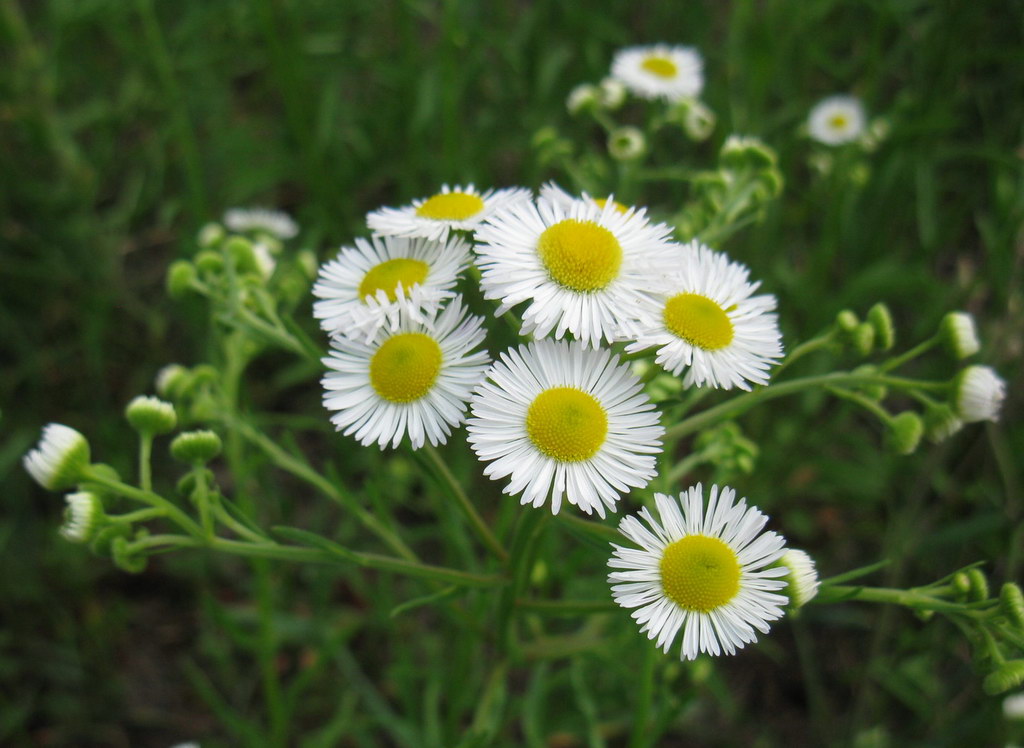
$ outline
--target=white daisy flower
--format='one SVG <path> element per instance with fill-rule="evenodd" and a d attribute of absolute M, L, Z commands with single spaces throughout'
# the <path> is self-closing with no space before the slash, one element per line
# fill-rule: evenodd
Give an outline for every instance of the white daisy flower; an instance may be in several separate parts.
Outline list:
<path fill-rule="evenodd" d="M 44 427 L 38 447 L 23 456 L 23 466 L 36 482 L 48 490 L 60 490 L 74 485 L 79 479 L 82 472 L 90 463 L 90 449 L 86 438 L 73 428 L 57 423 L 52 423 Z"/>
<path fill-rule="evenodd" d="M 824 98 L 811 110 L 808 121 L 808 130 L 811 137 L 820 142 L 831 146 L 841 145 L 855 140 L 863 134 L 866 124 L 866 116 L 861 102 L 856 97 L 841 95 Z"/>
<path fill-rule="evenodd" d="M 694 240 L 684 247 L 684 256 L 677 264 L 678 270 L 658 291 L 653 300 L 643 299 L 637 309 L 641 322 L 635 333 L 636 342 L 627 346 L 627 352 L 633 353 L 657 346 L 656 363 L 678 376 L 685 367 L 689 367 L 684 379 L 684 385 L 750 389 L 749 382 L 764 384 L 768 382 L 767 370 L 783 353 L 776 315 L 770 312 L 776 307 L 775 297 L 770 295 L 752 296 L 760 282 L 748 282 L 748 268 Z"/>
<path fill-rule="evenodd" d="M 1005 394 L 1005 382 L 991 367 L 975 365 L 966 368 L 960 372 L 954 380 L 954 407 L 960 419 L 968 423 L 986 420 L 994 422 L 998 421 Z"/>
<path fill-rule="evenodd" d="M 397 330 L 402 306 L 413 321 L 420 322 L 435 314 L 446 300 L 454 296 L 453 289 L 460 273 L 470 264 L 470 243 L 453 235 L 443 242 L 395 237 L 357 238 L 354 246 L 342 248 L 335 259 L 322 265 L 312 292 L 321 300 L 314 303 L 314 314 L 326 331 L 354 338 L 361 337 L 369 342 L 385 327 L 392 331 Z"/>
<path fill-rule="evenodd" d="M 980 350 L 980 344 L 973 315 L 963 312 L 949 312 L 945 316 L 940 324 L 940 337 L 943 343 L 952 356 L 958 360 L 972 356 Z"/>
<path fill-rule="evenodd" d="M 655 455 L 660 452 L 664 429 L 658 422 L 659 416 L 637 377 L 606 349 L 587 350 L 578 342 L 541 340 L 503 353 L 487 373 L 488 380 L 478 386 L 471 404 L 472 415 L 467 426 L 469 443 L 481 460 L 488 463 L 483 473 L 496 481 L 511 476 L 502 493 L 513 495 L 522 493 L 521 503 L 540 507 L 551 497 L 551 512 L 557 515 L 564 497 L 585 512 L 605 516 L 605 506 L 613 512 L 620 493 L 645 486 L 656 473 Z"/>
<path fill-rule="evenodd" d="M 88 542 L 94 535 L 98 524 L 103 515 L 102 502 L 96 494 L 86 491 L 67 495 L 64 521 L 58 532 L 69 542 L 83 543 Z"/>
<path fill-rule="evenodd" d="M 616 546 L 608 565 L 615 570 L 608 577 L 616 604 L 633 610 L 632 616 L 665 653 L 682 629 L 681 658 L 695 659 L 701 651 L 715 656 L 723 652 L 730 654 L 756 640 L 755 629 L 767 634 L 770 622 L 781 617 L 788 599 L 779 593 L 785 586 L 786 567 L 770 567 L 785 551 L 785 539 L 773 532 L 760 532 L 769 518 L 754 507 L 747 507 L 744 498 L 734 504 L 735 490 L 713 485 L 705 511 L 701 483 L 676 498 L 655 493 L 660 522 L 645 508 L 637 514 L 648 526 L 634 516 L 623 517 L 618 530 L 641 549 Z"/>
<path fill-rule="evenodd" d="M 789 600 L 789 606 L 794 609 L 802 607 L 816 596 L 820 585 L 815 563 L 812 557 L 804 551 L 799 549 L 787 549 L 777 563 L 781 566 L 788 569 L 788 574 L 784 577 L 785 587 L 782 592 Z"/>
<path fill-rule="evenodd" d="M 283 212 L 261 208 L 234 208 L 226 211 L 223 218 L 223 222 L 230 230 L 240 233 L 264 233 L 282 240 L 294 238 L 299 233 L 299 226 L 289 215 Z"/>
<path fill-rule="evenodd" d="M 553 181 L 549 181 L 540 188 L 540 198 L 558 205 L 564 212 L 569 213 L 575 204 L 595 204 L 602 209 L 610 202 L 617 212 L 624 215 L 632 209 L 635 213 L 644 214 L 647 209 L 628 206 L 616 201 L 612 195 L 602 198 L 594 198 L 584 191 L 580 196 L 574 196 Z"/>
<path fill-rule="evenodd" d="M 445 241 L 452 230 L 473 231 L 486 218 L 497 210 L 515 203 L 530 200 L 531 192 L 524 188 L 511 188 L 481 192 L 472 185 L 450 187 L 445 183 L 439 193 L 429 197 L 413 200 L 411 205 L 396 208 L 385 207 L 367 214 L 367 225 L 375 233 L 388 236 L 421 237 L 436 241 Z"/>
<path fill-rule="evenodd" d="M 337 429 L 353 435 L 365 447 L 375 442 L 383 449 L 389 442 L 394 449 L 407 433 L 415 450 L 428 441 L 434 445 L 445 443 L 453 428 L 462 423 L 474 387 L 481 382 L 490 360 L 486 351 L 470 352 L 485 340 L 481 317 L 467 316 L 461 298 L 456 296 L 436 318 L 422 322 L 413 321 L 403 306 L 397 328 L 369 344 L 339 336 L 332 338 L 332 351 L 322 362 L 331 370 L 323 378 L 325 408 L 336 412 L 331 418 Z"/>
<path fill-rule="evenodd" d="M 619 50 L 613 59 L 611 71 L 612 77 L 619 80 L 634 94 L 645 99 L 661 98 L 671 102 L 698 96 L 703 88 L 703 62 L 699 53 L 691 47 L 658 44 L 647 46 L 636 46 Z"/>
<path fill-rule="evenodd" d="M 477 231 L 478 265 L 482 272 L 481 286 L 487 299 L 502 301 L 496 313 L 497 317 L 524 301 L 530 302 L 523 312 L 522 334 L 543 337 L 551 333 L 560 339 L 568 332 L 593 348 L 603 339 L 611 343 L 622 336 L 622 324 L 658 275 L 662 275 L 679 263 L 679 247 L 668 239 L 673 229 L 663 224 L 651 224 L 642 212 L 630 209 L 621 214 L 613 200 L 602 207 L 588 200 L 576 201 L 564 208 L 556 202 L 543 198 L 535 202 L 516 204 L 490 217 Z"/>

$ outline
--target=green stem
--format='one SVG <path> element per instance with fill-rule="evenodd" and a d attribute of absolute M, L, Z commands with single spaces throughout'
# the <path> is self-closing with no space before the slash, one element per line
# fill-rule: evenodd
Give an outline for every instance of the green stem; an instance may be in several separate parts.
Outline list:
<path fill-rule="evenodd" d="M 632 720 L 632 730 L 629 744 L 630 748 L 642 748 L 653 744 L 650 720 L 654 689 L 655 661 L 658 655 L 658 649 L 648 642 L 643 647 L 643 655 L 640 674 L 638 674 L 639 690 Z"/>
<path fill-rule="evenodd" d="M 941 336 L 937 334 L 933 337 L 926 340 L 902 354 L 892 358 L 880 365 L 879 370 L 884 373 L 895 369 L 921 355 L 929 350 L 941 341 Z"/>
<path fill-rule="evenodd" d="M 253 542 L 262 543 L 270 542 L 267 537 L 252 530 L 234 518 L 219 502 L 215 502 L 213 506 L 213 512 L 215 517 L 223 524 L 239 535 Z"/>
<path fill-rule="evenodd" d="M 893 417 L 882 407 L 875 401 L 860 393 L 838 387 L 831 386 L 826 389 L 837 397 L 853 402 L 874 415 L 880 419 L 883 423 L 888 425 L 892 423 Z"/>
<path fill-rule="evenodd" d="M 503 562 L 508 559 L 508 553 L 479 514 L 460 484 L 440 455 L 436 448 L 429 444 L 425 444 L 423 450 L 438 475 L 449 489 L 458 506 L 486 546 Z"/>
<path fill-rule="evenodd" d="M 810 602 L 824 604 L 852 601 L 891 604 L 918 610 L 929 610 L 949 614 L 977 617 L 984 615 L 984 609 L 991 607 L 993 603 L 986 601 L 980 604 L 972 604 L 958 603 L 939 599 L 915 589 L 903 589 L 881 588 L 836 585 L 822 586 L 818 595 Z"/>
<path fill-rule="evenodd" d="M 623 537 L 615 528 L 578 517 L 568 512 L 562 512 L 556 515 L 558 521 L 568 526 L 575 528 L 601 541 L 622 541 Z"/>
<path fill-rule="evenodd" d="M 667 481 L 667 485 L 670 487 L 676 484 L 679 480 L 687 475 L 697 466 L 707 461 L 707 453 L 703 451 L 693 453 L 676 463 L 668 474 Z"/>
<path fill-rule="evenodd" d="M 210 493 L 207 481 L 205 468 L 203 463 L 196 463 L 193 467 L 192 474 L 195 481 L 195 485 L 192 498 L 199 511 L 201 524 L 203 528 L 205 537 L 210 538 L 214 537 L 214 526 L 210 503 Z"/>
<path fill-rule="evenodd" d="M 146 432 L 141 432 L 139 436 L 139 474 L 140 486 L 143 491 L 152 491 L 152 484 L 151 458 L 153 439 L 153 434 Z"/>
<path fill-rule="evenodd" d="M 83 476 L 86 480 L 108 488 L 116 494 L 142 502 L 161 510 L 165 516 L 172 520 L 184 530 L 197 538 L 201 538 L 204 534 L 202 529 L 195 521 L 167 499 L 151 491 L 142 490 L 107 477 L 103 474 L 93 470 L 90 466 L 85 469 Z"/>
<path fill-rule="evenodd" d="M 779 366 L 772 373 L 773 378 L 778 379 L 780 373 L 801 358 L 815 351 L 825 348 L 834 343 L 839 332 L 833 327 L 821 334 L 796 346 Z"/>

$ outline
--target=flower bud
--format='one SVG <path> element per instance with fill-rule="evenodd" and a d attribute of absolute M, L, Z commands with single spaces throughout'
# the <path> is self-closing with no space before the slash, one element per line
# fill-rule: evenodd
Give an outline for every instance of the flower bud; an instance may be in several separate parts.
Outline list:
<path fill-rule="evenodd" d="M 160 369 L 156 376 L 154 385 L 157 393 L 163 397 L 178 398 L 184 394 L 188 387 L 191 376 L 188 370 L 179 364 L 170 364 Z"/>
<path fill-rule="evenodd" d="M 170 447 L 171 455 L 177 460 L 191 465 L 204 464 L 210 461 L 220 453 L 222 446 L 221 438 L 214 432 L 207 430 L 198 430 L 179 434 L 172 442 Z"/>
<path fill-rule="evenodd" d="M 214 247 L 222 241 L 225 236 L 225 230 L 218 222 L 209 222 L 202 227 L 198 234 L 198 242 L 200 247 L 206 249 Z"/>
<path fill-rule="evenodd" d="M 978 338 L 974 319 L 970 314 L 963 312 L 950 312 L 944 316 L 940 324 L 940 335 L 943 345 L 954 359 L 961 360 L 977 353 L 980 349 L 980 343 Z"/>
<path fill-rule="evenodd" d="M 130 541 L 124 537 L 117 537 L 112 540 L 110 546 L 111 556 L 114 563 L 120 569 L 129 573 L 139 573 L 146 568 L 148 561 L 147 557 L 143 554 L 130 551 Z"/>
<path fill-rule="evenodd" d="M 65 496 L 66 504 L 63 523 L 58 532 L 69 542 L 84 543 L 89 542 L 96 534 L 102 523 L 104 516 L 101 499 L 96 494 L 88 491 L 82 491 Z"/>
<path fill-rule="evenodd" d="M 895 330 L 893 320 L 889 309 L 884 303 L 878 302 L 868 311 L 867 319 L 873 327 L 875 332 L 875 337 L 879 350 L 886 351 L 892 348 L 895 342 Z"/>
<path fill-rule="evenodd" d="M 968 592 L 968 600 L 972 602 L 980 602 L 988 599 L 989 595 L 989 589 L 987 579 L 982 571 L 977 568 L 971 568 L 966 572 L 970 585 Z"/>
<path fill-rule="evenodd" d="M 1000 594 L 1000 609 L 1013 626 L 1024 632 L 1024 595 L 1017 584 L 1008 582 L 1002 586 Z"/>
<path fill-rule="evenodd" d="M 925 432 L 928 439 L 934 443 L 938 443 L 950 437 L 963 427 L 963 422 L 947 404 L 930 404 L 926 407 L 924 416 Z"/>
<path fill-rule="evenodd" d="M 608 137 L 607 147 L 611 156 L 617 160 L 624 161 L 637 159 L 646 152 L 646 139 L 642 131 L 635 127 L 625 126 L 616 129 Z"/>
<path fill-rule="evenodd" d="M 196 255 L 194 262 L 199 273 L 203 275 L 214 275 L 223 272 L 224 260 L 221 252 L 210 250 L 203 250 Z"/>
<path fill-rule="evenodd" d="M 1019 659 L 1007 661 L 998 667 L 983 680 L 983 689 L 990 695 L 996 695 L 1013 689 L 1024 683 L 1024 660 Z"/>
<path fill-rule="evenodd" d="M 951 578 L 951 584 L 955 597 L 959 599 L 965 599 L 971 588 L 970 580 L 965 572 L 958 572 Z"/>
<path fill-rule="evenodd" d="M 887 437 L 888 446 L 893 452 L 903 455 L 912 454 L 916 449 L 924 432 L 924 428 L 921 418 L 914 411 L 905 411 L 895 416 L 890 422 Z"/>
<path fill-rule="evenodd" d="M 998 421 L 1005 394 L 1005 382 L 991 367 L 974 365 L 962 370 L 955 378 L 953 384 L 954 392 L 953 396 L 955 412 L 964 422 L 991 421 Z"/>
<path fill-rule="evenodd" d="M 125 415 L 132 427 L 139 433 L 151 435 L 156 435 L 168 433 L 174 429 L 177 424 L 177 417 L 173 405 L 154 397 L 144 396 L 138 396 L 131 401 L 126 408 Z"/>
<path fill-rule="evenodd" d="M 196 270 L 192 263 L 186 260 L 178 260 L 171 264 L 168 270 L 166 282 L 167 293 L 173 298 L 180 298 L 187 294 L 191 289 L 193 284 L 196 279 Z"/>
<path fill-rule="evenodd" d="M 719 160 L 722 168 L 737 170 L 749 169 L 760 170 L 770 170 L 775 168 L 777 161 L 775 151 L 758 138 L 733 134 L 727 137 L 720 151 Z"/>
<path fill-rule="evenodd" d="M 306 278 L 313 279 L 317 277 L 319 266 L 316 254 L 311 250 L 307 249 L 299 252 L 297 256 L 297 263 Z"/>
<path fill-rule="evenodd" d="M 799 549 L 789 548 L 773 566 L 784 567 L 788 569 L 787 575 L 783 578 L 787 586 L 779 592 L 789 598 L 789 609 L 798 609 L 815 597 L 819 588 L 819 580 L 814 561 L 807 553 Z"/>
<path fill-rule="evenodd" d="M 245 238 L 240 236 L 233 236 L 227 241 L 225 248 L 235 265 L 236 270 L 240 273 L 251 273 L 262 276 L 262 272 L 252 242 Z"/>
<path fill-rule="evenodd" d="M 625 85 L 621 81 L 609 77 L 602 80 L 599 86 L 599 103 L 601 107 L 610 110 L 615 110 L 622 106 L 626 99 L 627 93 Z"/>
<path fill-rule="evenodd" d="M 88 442 L 82 434 L 66 425 L 51 423 L 44 428 L 37 448 L 26 454 L 23 459 L 23 466 L 36 482 L 48 490 L 56 491 L 69 488 L 79 481 L 83 473 L 90 463 L 90 450 Z"/>
<path fill-rule="evenodd" d="M 707 140 L 715 129 L 716 117 L 713 111 L 701 102 L 694 100 L 689 102 L 683 115 L 683 129 L 692 140 L 699 142 Z"/>
<path fill-rule="evenodd" d="M 870 355 L 874 347 L 875 337 L 875 328 L 868 322 L 862 322 L 856 327 L 852 333 L 851 340 L 854 350 L 861 356 L 866 356 Z"/>
<path fill-rule="evenodd" d="M 595 86 L 591 84 L 580 84 L 573 88 L 570 92 L 566 100 L 566 106 L 569 114 L 576 115 L 585 110 L 597 107 L 600 99 L 600 90 Z"/>

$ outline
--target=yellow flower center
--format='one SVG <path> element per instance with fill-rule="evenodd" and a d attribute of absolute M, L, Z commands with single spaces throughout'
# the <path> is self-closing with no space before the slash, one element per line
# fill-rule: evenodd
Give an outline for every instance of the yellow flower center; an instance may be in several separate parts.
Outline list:
<path fill-rule="evenodd" d="M 666 303 L 663 314 L 666 326 L 674 334 L 694 346 L 707 350 L 718 350 L 727 346 L 732 342 L 734 334 L 733 326 L 726 312 L 715 302 L 702 295 L 690 293 L 683 293 L 670 298 Z"/>
<path fill-rule="evenodd" d="M 618 276 L 622 258 L 622 247 L 612 232 L 594 222 L 566 219 L 547 228 L 540 236 L 537 249 L 541 261 L 553 280 L 565 288 L 580 292 L 590 292 L 602 289 Z"/>
<path fill-rule="evenodd" d="M 700 535 L 689 535 L 672 543 L 665 548 L 660 563 L 661 582 L 665 595 L 686 610 L 707 613 L 729 602 L 739 592 L 741 569 L 736 553 L 721 539 Z"/>
<path fill-rule="evenodd" d="M 617 201 L 612 200 L 612 203 L 615 210 L 621 214 L 625 214 L 628 210 L 628 207 Z M 600 198 L 593 201 L 602 209 L 604 209 L 608 202 L 608 198 Z"/>
<path fill-rule="evenodd" d="M 656 76 L 667 79 L 674 78 L 678 73 L 678 69 L 675 63 L 668 58 L 655 56 L 646 58 L 641 65 L 644 70 Z"/>
<path fill-rule="evenodd" d="M 848 125 L 848 120 L 846 116 L 842 114 L 835 114 L 829 120 L 829 125 L 834 129 L 843 129 Z"/>
<path fill-rule="evenodd" d="M 415 284 L 424 282 L 428 272 L 428 266 L 424 261 L 408 258 L 396 258 L 379 263 L 368 271 L 360 284 L 358 291 L 360 299 L 364 301 L 367 296 L 375 296 L 380 289 L 386 292 L 389 301 L 394 302 L 397 296 L 397 287 L 400 282 L 405 293 Z"/>
<path fill-rule="evenodd" d="M 479 196 L 462 192 L 436 193 L 415 210 L 417 215 L 428 219 L 457 221 L 466 219 L 484 210 L 484 202 Z"/>
<path fill-rule="evenodd" d="M 608 424 L 606 412 L 593 396 L 574 387 L 557 387 L 547 389 L 537 396 L 529 407 L 526 419 L 526 432 L 533 444 L 544 454 L 562 462 L 578 462 L 586 460 L 593 456 L 605 441 Z"/>
<path fill-rule="evenodd" d="M 370 382 L 374 389 L 383 399 L 398 403 L 412 402 L 426 395 L 433 385 L 441 368 L 442 356 L 439 344 L 431 337 L 422 333 L 401 333 L 388 338 L 370 360 Z"/>

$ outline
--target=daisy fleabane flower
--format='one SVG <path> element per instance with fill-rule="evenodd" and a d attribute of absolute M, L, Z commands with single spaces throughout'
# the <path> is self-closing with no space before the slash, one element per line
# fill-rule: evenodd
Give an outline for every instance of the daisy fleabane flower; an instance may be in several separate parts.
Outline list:
<path fill-rule="evenodd" d="M 419 238 L 383 237 L 357 238 L 352 247 L 342 247 L 336 258 L 321 265 L 313 292 L 320 300 L 314 303 L 314 315 L 327 332 L 371 341 L 383 327 L 394 331 L 398 325 L 400 307 L 404 306 L 411 319 L 420 322 L 436 313 L 443 303 L 454 296 L 453 288 L 460 274 L 470 264 L 470 245 L 461 238 L 453 236 L 442 242 Z"/>
<path fill-rule="evenodd" d="M 593 203 L 603 209 L 610 199 L 617 213 L 626 214 L 631 208 L 617 201 L 611 196 L 603 198 L 594 198 L 585 192 L 578 196 L 574 196 L 562 188 L 552 180 L 541 186 L 540 197 L 558 205 L 566 212 L 570 211 L 573 205 L 579 203 Z M 632 208 L 636 214 L 642 214 L 646 212 L 645 208 Z"/>
<path fill-rule="evenodd" d="M 744 266 L 733 262 L 724 254 L 713 251 L 696 240 L 685 246 L 677 264 L 678 271 L 668 278 L 653 297 L 645 297 L 638 306 L 637 313 L 641 321 L 635 332 L 635 342 L 626 347 L 629 354 L 657 346 L 656 362 L 675 376 L 687 368 L 684 385 L 750 389 L 750 383 L 764 384 L 768 382 L 768 370 L 783 354 L 775 310 L 776 301 L 773 295 L 753 295 L 760 283 L 748 281 L 749 270 Z"/>
<path fill-rule="evenodd" d="M 226 211 L 223 218 L 224 223 L 230 230 L 241 233 L 265 233 L 278 239 L 287 240 L 295 237 L 299 231 L 299 226 L 289 215 L 283 212 L 262 208 L 233 208 Z"/>
<path fill-rule="evenodd" d="M 103 517 L 102 503 L 97 495 L 91 492 L 84 491 L 67 495 L 65 499 L 66 503 L 64 521 L 59 531 L 62 537 L 71 542 L 83 543 L 89 541 L 94 535 L 98 525 Z"/>
<path fill-rule="evenodd" d="M 962 370 L 956 377 L 953 384 L 953 400 L 956 413 L 962 421 L 970 423 L 987 420 L 994 422 L 998 421 L 1005 396 L 1006 382 L 989 366 L 972 365 Z"/>
<path fill-rule="evenodd" d="M 382 334 L 369 343 L 334 335 L 330 354 L 322 360 L 330 370 L 323 378 L 325 408 L 336 412 L 331 418 L 337 429 L 353 436 L 366 447 L 375 442 L 383 449 L 389 444 L 395 449 L 407 433 L 414 450 L 428 441 L 433 445 L 444 444 L 453 429 L 463 422 L 468 402 L 476 385 L 482 380 L 490 360 L 486 351 L 472 351 L 485 340 L 481 317 L 467 316 L 461 297 L 457 296 L 434 318 L 421 323 L 412 320 L 406 308 L 402 308 L 397 329 Z"/>
<path fill-rule="evenodd" d="M 44 427 L 38 446 L 23 457 L 23 466 L 36 482 L 48 490 L 60 490 L 74 485 L 90 462 L 90 450 L 88 442 L 84 436 L 74 429 L 62 424 L 52 423 Z"/>
<path fill-rule="evenodd" d="M 438 193 L 426 198 L 414 199 L 410 205 L 399 207 L 384 207 L 367 214 L 367 225 L 376 234 L 388 236 L 419 237 L 443 242 L 452 230 L 473 231 L 485 219 L 495 211 L 512 204 L 529 200 L 531 196 L 530 191 L 524 188 L 491 189 L 481 192 L 471 184 L 464 186 L 458 185 L 451 187 L 445 183 Z"/>
<path fill-rule="evenodd" d="M 521 503 L 539 507 L 549 500 L 552 513 L 557 514 L 564 498 L 588 514 L 595 511 L 604 518 L 606 507 L 614 512 L 620 493 L 645 486 L 656 473 L 655 455 L 660 452 L 664 429 L 659 423 L 658 414 L 637 377 L 609 351 L 601 349 L 588 350 L 578 342 L 543 340 L 505 352 L 486 374 L 489 381 L 479 384 L 471 404 L 472 417 L 467 422 L 468 440 L 479 459 L 488 463 L 483 474 L 495 480 L 510 478 L 502 492 L 512 495 L 521 494 Z"/>
<path fill-rule="evenodd" d="M 697 97 L 703 88 L 703 62 L 699 53 L 691 47 L 659 44 L 655 45 L 629 47 L 618 51 L 612 61 L 611 76 L 620 81 L 634 94 L 645 99 L 661 98 L 671 102 Z"/>
<path fill-rule="evenodd" d="M 783 578 L 786 585 L 782 592 L 789 600 L 789 608 L 794 609 L 801 608 L 817 595 L 820 583 L 814 559 L 803 550 L 790 548 L 780 557 L 777 563 L 781 566 L 788 568 L 788 574 Z"/>
<path fill-rule="evenodd" d="M 621 520 L 618 530 L 640 549 L 615 545 L 608 578 L 615 602 L 629 610 L 645 634 L 667 653 L 680 629 L 682 633 L 681 658 L 694 660 L 701 651 L 712 655 L 729 654 L 756 640 L 756 630 L 767 634 L 770 622 L 782 617 L 788 599 L 779 593 L 785 586 L 786 567 L 770 565 L 785 553 L 785 540 L 774 532 L 762 532 L 768 517 L 742 499 L 736 503 L 733 488 L 712 486 L 705 510 L 701 483 L 696 485 L 677 498 L 658 493 L 654 494 L 659 520 L 646 508 Z"/>
<path fill-rule="evenodd" d="M 863 134 L 866 126 L 866 116 L 861 102 L 855 97 L 843 95 L 826 97 L 811 110 L 808 121 L 808 130 L 811 138 L 827 145 L 841 145 L 855 140 Z"/>
<path fill-rule="evenodd" d="M 501 301 L 496 317 L 523 302 L 530 301 L 522 314 L 522 334 L 543 337 L 553 333 L 559 340 L 568 332 L 591 347 L 623 338 L 623 323 L 631 317 L 639 299 L 647 293 L 655 278 L 668 272 L 678 263 L 678 245 L 670 241 L 671 228 L 663 224 L 651 224 L 640 210 L 620 211 L 611 197 L 602 206 L 585 199 L 566 205 L 543 197 L 536 201 L 517 204 L 494 214 L 477 230 L 477 252 L 484 298 Z"/>

